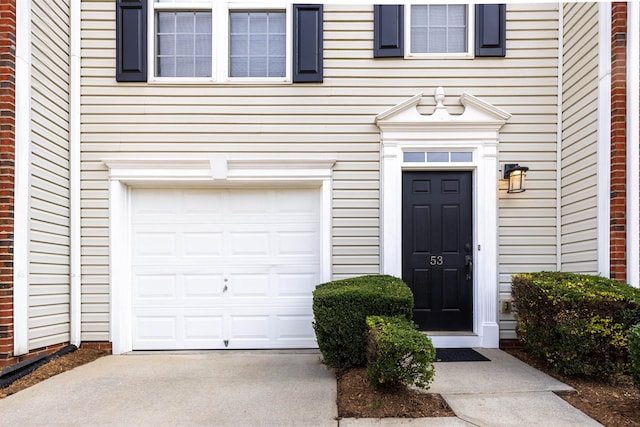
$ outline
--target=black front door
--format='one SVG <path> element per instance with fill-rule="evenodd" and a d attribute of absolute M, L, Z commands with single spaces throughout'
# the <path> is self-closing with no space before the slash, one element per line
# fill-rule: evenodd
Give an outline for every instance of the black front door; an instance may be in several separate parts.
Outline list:
<path fill-rule="evenodd" d="M 468 171 L 440 171 L 436 172 L 414 171 L 404 171 L 403 175 L 402 194 L 403 199 L 402 214 L 402 247 L 403 279 L 413 291 L 415 303 L 413 317 L 422 331 L 473 331 L 473 292 L 472 173 Z"/>

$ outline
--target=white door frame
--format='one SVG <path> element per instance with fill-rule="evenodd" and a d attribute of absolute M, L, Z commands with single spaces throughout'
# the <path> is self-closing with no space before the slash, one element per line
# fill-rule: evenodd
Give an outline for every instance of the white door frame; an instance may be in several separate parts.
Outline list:
<path fill-rule="evenodd" d="M 236 187 L 262 185 L 277 187 L 295 186 L 320 188 L 320 283 L 331 281 L 331 216 L 332 172 L 336 157 L 316 156 L 312 158 L 303 158 L 284 155 L 255 157 L 215 155 L 204 158 L 123 158 L 103 159 L 104 164 L 109 168 L 110 264 L 110 337 L 114 355 L 132 351 L 132 300 L 130 222 L 130 188 L 134 186 L 176 186 Z"/>
<path fill-rule="evenodd" d="M 402 277 L 402 170 L 473 170 L 473 196 L 474 261 L 473 293 L 474 297 L 473 334 L 466 335 L 443 333 L 430 336 L 436 347 L 474 347 L 497 348 L 499 344 L 499 328 L 497 320 L 498 280 L 498 152 L 499 130 L 512 115 L 464 92 L 459 100 L 465 111 L 459 115 L 450 115 L 444 104 L 444 89 L 438 88 L 435 95 L 436 105 L 431 115 L 423 115 L 417 110 L 422 98 L 421 93 L 379 114 L 375 120 L 381 131 L 381 273 Z M 454 163 L 404 162 L 404 152 L 435 152 L 472 152 L 472 161 Z"/>

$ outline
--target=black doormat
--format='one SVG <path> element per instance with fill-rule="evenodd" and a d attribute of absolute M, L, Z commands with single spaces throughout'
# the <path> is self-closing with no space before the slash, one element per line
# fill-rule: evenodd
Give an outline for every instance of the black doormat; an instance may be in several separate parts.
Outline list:
<path fill-rule="evenodd" d="M 461 362 L 484 361 L 489 361 L 491 360 L 474 350 L 470 348 L 437 348 L 436 353 L 435 362 Z"/>

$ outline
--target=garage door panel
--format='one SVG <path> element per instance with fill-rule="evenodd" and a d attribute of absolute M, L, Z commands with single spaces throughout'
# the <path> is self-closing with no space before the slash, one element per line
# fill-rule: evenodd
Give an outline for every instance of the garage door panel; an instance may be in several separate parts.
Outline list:
<path fill-rule="evenodd" d="M 194 299 L 204 299 L 219 298 L 223 296 L 224 280 L 222 274 L 183 274 L 184 286 L 184 296 L 185 300 Z"/>
<path fill-rule="evenodd" d="M 203 232 L 197 232 L 196 231 L 181 234 L 185 257 L 200 257 L 204 256 L 215 257 L 223 256 L 223 233 Z"/>
<path fill-rule="evenodd" d="M 175 233 L 144 232 L 144 233 L 135 233 L 135 242 L 133 249 L 135 256 L 143 257 L 152 256 L 156 256 L 171 257 L 176 256 L 177 244 L 178 239 Z"/>
<path fill-rule="evenodd" d="M 278 288 L 277 292 L 279 297 L 301 297 L 310 299 L 313 291 L 318 283 L 318 277 L 316 274 L 308 273 L 280 273 L 278 276 Z"/>
<path fill-rule="evenodd" d="M 217 341 L 217 346 L 219 346 L 221 341 L 223 341 L 224 321 L 224 316 L 222 315 L 213 316 L 209 314 L 207 315 L 184 315 L 183 320 L 184 341 L 192 343 L 206 343 L 212 341 Z"/>
<path fill-rule="evenodd" d="M 146 315 L 142 313 L 136 317 L 136 323 L 134 326 L 134 335 L 140 343 L 147 341 L 158 342 L 172 342 L 178 340 L 178 318 L 174 315 L 168 314 L 160 316 L 161 315 Z"/>
<path fill-rule="evenodd" d="M 134 286 L 134 291 L 135 299 L 139 301 L 143 301 L 163 299 L 177 299 L 178 295 L 176 279 L 176 275 L 142 274 L 135 277 Z"/>
<path fill-rule="evenodd" d="M 133 329 L 133 349 L 285 348 L 317 347 L 312 326 L 312 293 L 320 278 L 319 189 L 159 189 L 143 190 L 133 191 L 132 203 Z"/>
<path fill-rule="evenodd" d="M 214 273 L 208 274 L 197 273 L 193 274 L 175 274 L 170 267 L 165 267 L 166 273 L 162 274 L 155 271 L 144 270 L 135 272 L 133 282 L 134 308 L 151 305 L 160 308 L 164 308 L 172 306 L 189 306 L 212 305 L 207 300 L 221 299 L 223 295 L 224 282 L 223 275 Z"/>
<path fill-rule="evenodd" d="M 318 236 L 316 232 L 289 231 L 289 232 L 280 232 L 277 237 L 277 256 L 300 256 L 309 255 L 314 257 L 318 257 Z"/>
<path fill-rule="evenodd" d="M 243 256 L 247 255 L 254 256 L 268 256 L 270 251 L 269 248 L 270 241 L 268 232 L 230 232 L 231 256 Z"/>

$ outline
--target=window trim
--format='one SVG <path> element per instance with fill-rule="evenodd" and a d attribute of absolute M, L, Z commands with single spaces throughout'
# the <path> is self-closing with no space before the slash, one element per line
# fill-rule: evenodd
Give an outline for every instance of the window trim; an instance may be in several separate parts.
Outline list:
<path fill-rule="evenodd" d="M 468 3 L 464 4 L 467 8 L 467 52 L 443 53 L 416 53 L 411 51 L 411 10 L 414 5 L 424 5 L 424 3 L 410 3 L 406 5 L 404 13 L 405 26 L 404 31 L 405 43 L 405 59 L 473 59 L 475 55 L 475 3 Z M 450 3 L 454 5 L 459 3 Z"/>
<path fill-rule="evenodd" d="M 147 22 L 152 25 L 147 25 L 148 44 L 147 55 L 148 60 L 147 75 L 147 83 L 170 84 L 201 84 L 205 83 L 230 84 L 275 84 L 292 83 L 293 43 L 293 26 L 292 3 L 280 1 L 257 2 L 253 0 L 236 0 L 227 2 L 216 0 L 204 2 L 163 2 L 159 3 L 154 0 L 150 0 L 151 5 L 148 9 Z M 281 11 L 285 13 L 286 24 L 285 53 L 285 77 L 229 77 L 229 71 L 230 64 L 229 55 L 230 36 L 229 31 L 229 19 L 231 11 Z M 212 60 L 211 77 L 162 77 L 156 75 L 157 64 L 156 60 L 157 34 L 156 11 L 210 11 L 212 18 Z"/>

